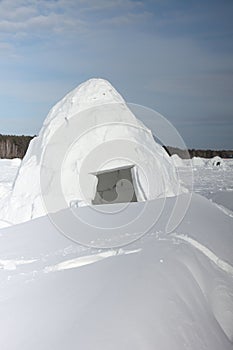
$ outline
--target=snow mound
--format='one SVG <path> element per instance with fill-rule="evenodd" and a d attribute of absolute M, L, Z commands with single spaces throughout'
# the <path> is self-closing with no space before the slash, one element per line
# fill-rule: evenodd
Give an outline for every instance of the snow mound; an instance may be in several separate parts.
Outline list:
<path fill-rule="evenodd" d="M 10 160 L 9 159 L 11 166 L 18 167 L 19 167 L 21 163 L 21 159 L 19 158 L 14 158 Z"/>
<path fill-rule="evenodd" d="M 205 160 L 203 158 L 199 157 L 194 157 L 193 156 L 192 161 L 194 167 L 197 166 L 204 166 L 205 164 Z"/>
<path fill-rule="evenodd" d="M 120 249 L 101 250 L 81 247 L 59 233 L 48 217 L 45 217 L 2 230 L 0 237 L 0 271 L 1 285 L 0 304 L 1 308 L 0 319 L 0 348 L 14 350 L 42 350 L 90 349 L 101 350 L 155 349 L 172 350 L 232 350 L 233 340 L 233 263 L 232 248 L 233 244 L 232 227 L 233 221 L 208 200 L 194 194 L 187 214 L 173 233 L 169 235 L 165 232 L 166 223 L 177 197 L 167 198 L 162 215 L 144 238 Z M 153 213 L 160 206 L 161 198 L 149 202 Z M 133 224 L 129 233 L 133 235 L 138 225 Z M 131 209 L 135 210 L 134 203 L 130 203 Z M 87 207 L 76 210 L 88 211 Z M 76 229 L 81 231 L 81 226 L 77 225 Z M 183 200 L 190 195 L 184 194 Z M 136 205 L 143 207 L 143 202 Z M 117 217 L 122 217 L 118 212 Z M 8 336 L 13 332 L 14 336 Z"/>
<path fill-rule="evenodd" d="M 101 79 L 91 79 L 79 86 L 68 94 L 51 109 L 38 136 L 32 140 L 21 165 L 11 193 L 0 205 L 0 219 L 5 220 L 13 224 L 23 222 L 47 214 L 42 196 L 47 196 L 54 190 L 54 200 L 57 206 L 55 211 L 62 209 L 75 201 L 80 202 L 84 205 L 90 205 L 96 192 L 97 178 L 94 173 L 101 170 L 121 168 L 127 166 L 134 167 L 133 178 L 138 201 L 142 201 L 160 197 L 174 196 L 184 191 L 181 187 L 175 171 L 175 167 L 164 149 L 154 141 L 151 131 L 138 121 L 126 104 L 124 100 L 108 81 Z M 60 182 L 65 201 L 61 203 L 55 197 L 58 191 L 56 185 Z M 45 185 L 41 194 L 41 182 Z M 46 176 L 41 181 L 41 172 Z M 44 161 L 49 153 L 50 158 Z M 98 155 L 94 154 L 98 149 Z M 76 138 L 73 142 L 72 137 Z"/>
<path fill-rule="evenodd" d="M 17 175 L 18 169 L 21 163 L 21 159 L 16 158 L 14 159 L 0 159 L 0 200 L 2 200 L 11 192 L 13 183 Z"/>
<path fill-rule="evenodd" d="M 19 158 L 14 158 L 12 159 L 0 159 L 0 169 L 2 166 L 17 167 L 21 164 L 21 159 Z"/>
<path fill-rule="evenodd" d="M 233 213 L 233 190 L 221 190 L 210 194 L 209 197 L 212 201 L 232 211 Z"/>
<path fill-rule="evenodd" d="M 174 167 L 183 167 L 184 165 L 183 161 L 177 154 L 173 154 L 171 157 L 172 160 L 174 165 L 176 166 Z"/>

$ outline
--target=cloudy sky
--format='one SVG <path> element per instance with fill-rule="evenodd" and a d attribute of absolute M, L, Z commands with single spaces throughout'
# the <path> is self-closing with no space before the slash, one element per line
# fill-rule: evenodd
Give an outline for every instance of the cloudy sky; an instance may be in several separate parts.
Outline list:
<path fill-rule="evenodd" d="M 37 134 L 51 106 L 72 89 L 89 78 L 100 77 L 108 79 L 123 95 L 127 101 L 151 107 L 165 116 L 178 130 L 189 147 L 218 148 L 233 148 L 233 0 L 147 0 L 143 1 L 131 0 L 0 0 L 0 112 L 1 124 L 0 133 L 29 134 Z"/>

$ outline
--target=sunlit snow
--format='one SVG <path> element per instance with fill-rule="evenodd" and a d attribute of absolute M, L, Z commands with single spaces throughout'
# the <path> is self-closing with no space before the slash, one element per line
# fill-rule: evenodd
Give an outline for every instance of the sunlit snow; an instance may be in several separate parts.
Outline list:
<path fill-rule="evenodd" d="M 103 250 L 83 247 L 73 243 L 57 232 L 48 219 L 43 218 L 0 231 L 1 316 L 0 321 L 1 330 L 0 345 L 2 349 L 62 349 L 155 349 L 212 349 L 232 349 L 233 341 L 233 219 L 229 210 L 225 213 L 207 199 L 194 195 L 185 218 L 172 234 L 166 235 L 164 229 L 170 201 L 175 200 L 170 198 L 161 218 L 145 237 L 123 249 Z M 208 198 L 217 193 L 233 193 L 232 171 L 233 161 L 228 160 L 226 169 L 214 169 L 204 166 L 194 167 L 194 191 Z M 3 187 L 6 180 L 5 174 L 9 174 L 8 184 L 12 182 L 17 170 L 13 161 L 0 160 L 0 174 Z M 185 174 L 185 164 L 180 170 Z M 14 336 L 9 336 L 14 329 Z"/>
<path fill-rule="evenodd" d="M 89 90 L 82 87 L 61 101 L 52 109 L 45 122 L 39 137 L 32 143 L 24 161 L 0 159 L 0 227 L 0 337 L 0 349 L 7 350 L 73 350 L 120 350 L 187 350 L 232 350 L 233 344 L 233 160 L 205 159 L 182 160 L 177 156 L 169 157 L 149 136 L 147 145 L 155 152 L 159 173 L 154 174 L 154 183 L 160 178 L 167 180 L 161 196 L 154 193 L 147 201 L 129 202 L 126 207 L 119 203 L 101 206 L 102 212 L 90 206 L 73 206 L 72 213 L 78 220 L 65 222 L 76 238 L 71 237 L 56 224 L 72 210 L 68 207 L 48 217 L 38 204 L 40 159 L 43 143 L 47 142 L 53 130 L 52 126 L 58 127 L 64 119 L 68 110 L 73 111 L 75 101 L 81 111 L 87 105 L 98 104 L 98 97 L 109 103 L 114 99 L 125 107 L 120 95 L 105 82 L 101 81 L 102 91 L 92 86 L 92 98 Z M 143 128 L 142 133 L 129 132 L 130 137 L 143 143 L 147 132 Z M 149 162 L 145 167 L 152 178 L 154 168 Z M 77 99 L 81 90 L 84 99 Z M 193 187 L 189 177 L 193 173 Z M 180 191 L 186 184 L 188 188 Z"/>

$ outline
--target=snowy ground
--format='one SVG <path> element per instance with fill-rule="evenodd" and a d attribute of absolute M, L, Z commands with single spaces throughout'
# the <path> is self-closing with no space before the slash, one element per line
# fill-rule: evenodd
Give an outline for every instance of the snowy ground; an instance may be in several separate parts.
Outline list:
<path fill-rule="evenodd" d="M 0 159 L 0 198 L 1 198 L 7 194 L 11 189 L 13 182 L 17 174 L 18 169 L 21 163 L 21 160 L 19 159 L 8 160 L 4 159 Z"/>
<path fill-rule="evenodd" d="M 193 191 L 206 197 L 207 198 L 211 198 L 219 192 L 229 192 L 233 191 L 233 160 L 229 159 L 224 160 L 226 167 L 222 168 L 217 168 L 201 166 L 193 166 L 193 172 L 194 176 Z M 16 176 L 21 160 L 19 159 L 8 160 L 4 159 L 0 159 L 0 188 L 1 190 L 0 195 L 1 197 L 10 190 Z M 190 171 L 188 171 L 184 160 L 184 166 L 179 167 L 179 170 L 184 178 L 189 175 Z"/>
<path fill-rule="evenodd" d="M 229 159 L 230 160 L 225 160 L 226 167 L 215 168 L 211 167 L 199 166 L 194 167 L 193 172 L 194 170 L 194 187 L 193 189 L 195 193 L 198 193 L 208 198 L 210 195 L 219 191 L 233 191 L 233 160 Z M 181 167 L 182 171 L 185 172 L 185 167 Z"/>
<path fill-rule="evenodd" d="M 193 172 L 194 176 L 193 191 L 206 197 L 207 198 L 211 198 L 217 193 L 222 191 L 225 192 L 229 192 L 233 191 L 233 160 L 229 159 L 225 159 L 224 162 L 227 167 L 217 168 L 201 166 L 193 166 Z M 18 168 L 21 162 L 19 159 L 15 159 L 11 160 L 0 159 L 0 187 L 2 192 L 0 194 L 1 195 L 11 189 L 12 184 L 17 174 Z M 179 170 L 184 178 L 190 174 L 190 172 L 185 165 L 188 162 L 183 161 L 184 166 L 180 166 Z"/>
<path fill-rule="evenodd" d="M 233 188 L 233 164 L 232 160 L 225 169 L 208 169 L 202 166 L 194 169 L 194 195 L 185 194 L 180 197 L 180 205 L 191 199 L 190 205 L 183 220 L 170 233 L 166 233 L 166 224 L 176 198 L 151 201 L 147 209 L 148 213 L 157 213 L 160 207 L 164 205 L 163 212 L 156 222 L 140 240 L 119 249 L 100 249 L 86 248 L 74 243 L 59 233 L 46 217 L 0 230 L 0 349 L 7 350 L 29 349 L 38 350 L 65 349 L 128 350 L 181 350 L 185 349 L 194 350 L 227 350 L 233 349 L 233 221 L 231 209 Z M 17 171 L 14 161 L 0 160 L 0 175 L 2 187 L 8 191 Z M 128 210 L 137 212 L 143 203 L 133 203 Z M 138 228 L 136 223 L 128 234 L 134 234 Z M 183 167 L 179 169 L 185 177 L 187 170 Z M 89 208 L 76 208 L 84 214 Z M 119 225 L 125 218 L 118 215 Z M 221 207 L 211 202 L 208 198 L 215 200 Z M 76 230 L 81 230 L 81 226 L 77 225 Z"/>
<path fill-rule="evenodd" d="M 193 187 L 193 191 L 207 198 L 232 210 L 233 210 L 233 160 L 229 159 L 224 159 L 224 167 L 215 167 L 203 166 L 193 166 L 193 180 L 194 178 Z M 188 172 L 187 167 L 183 166 L 178 168 L 184 178 L 189 175 L 189 170 Z M 183 161 L 184 165 L 188 162 Z"/>

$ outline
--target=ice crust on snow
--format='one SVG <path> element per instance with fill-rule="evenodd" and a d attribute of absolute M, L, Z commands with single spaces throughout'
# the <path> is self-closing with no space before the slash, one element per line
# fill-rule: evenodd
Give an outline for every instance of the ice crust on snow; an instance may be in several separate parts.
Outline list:
<path fill-rule="evenodd" d="M 52 108 L 44 122 L 41 130 L 38 136 L 32 140 L 20 167 L 12 191 L 5 200 L 0 202 L 0 219 L 14 224 L 29 220 L 44 215 L 46 212 L 41 195 L 40 173 L 43 166 L 43 155 L 53 146 L 54 152 L 50 163 L 46 165 L 47 176 L 50 184 L 46 188 L 49 192 L 49 186 L 53 183 L 57 170 L 55 164 L 60 155 L 59 150 L 64 139 L 57 140 L 51 145 L 54 135 L 62 128 L 69 131 L 72 127 L 72 121 L 77 120 L 78 130 L 91 128 L 88 122 L 91 118 L 95 120 L 94 131 L 89 131 L 75 142 L 67 154 L 62 165 L 61 174 L 62 189 L 67 206 L 75 200 L 85 205 L 90 204 L 96 190 L 97 178 L 91 173 L 96 170 L 104 170 L 104 165 L 101 169 L 101 159 L 95 157 L 83 176 L 85 182 L 80 186 L 81 170 L 89 154 L 98 147 L 113 141 L 131 142 L 131 146 L 123 147 L 119 152 L 120 156 L 118 160 L 109 159 L 105 167 L 109 169 L 129 165 L 134 161 L 139 166 L 135 166 L 135 178 L 137 182 L 137 196 L 139 201 L 177 195 L 183 191 L 178 181 L 174 165 L 164 149 L 155 142 L 151 133 L 132 113 L 121 96 L 108 81 L 101 79 L 92 79 L 79 86 L 68 94 Z M 105 120 L 108 125 L 100 125 Z M 115 122 L 115 125 L 108 123 L 108 121 Z M 124 156 L 132 161 L 125 160 Z"/>

